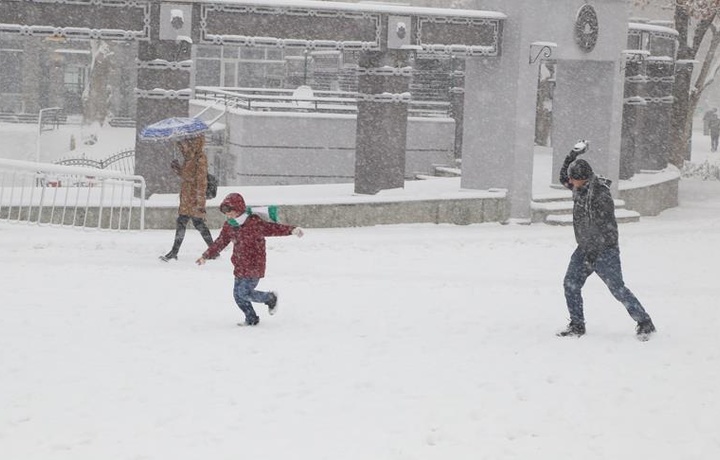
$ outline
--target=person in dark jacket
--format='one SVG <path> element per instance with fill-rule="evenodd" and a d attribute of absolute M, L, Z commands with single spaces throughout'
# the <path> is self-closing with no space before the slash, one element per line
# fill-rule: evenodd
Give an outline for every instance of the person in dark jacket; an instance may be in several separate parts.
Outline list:
<path fill-rule="evenodd" d="M 276 313 L 278 302 L 278 292 L 266 292 L 256 290 L 259 280 L 265 276 L 266 266 L 266 237 L 294 235 L 301 238 L 303 234 L 302 228 L 266 221 L 254 214 L 246 214 L 246 207 L 243 197 L 238 193 L 231 193 L 225 197 L 220 206 L 220 211 L 227 217 L 218 237 L 195 263 L 202 266 L 207 260 L 216 258 L 227 245 L 232 242 L 234 246 L 231 261 L 234 267 L 234 275 L 235 279 L 233 292 L 236 303 L 245 315 L 245 325 L 253 326 L 259 324 L 259 318 L 252 306 L 252 302 L 267 304 L 270 316 Z"/>
<path fill-rule="evenodd" d="M 703 116 L 703 135 L 710 135 L 710 122 L 713 118 L 716 119 L 718 118 L 717 108 L 713 108 L 706 111 Z"/>
<path fill-rule="evenodd" d="M 630 316 L 637 322 L 636 333 L 643 339 L 656 330 L 652 320 L 636 297 L 625 285 L 622 274 L 618 238 L 618 229 L 613 198 L 610 189 L 610 181 L 595 175 L 589 162 L 576 158 L 587 151 L 589 144 L 585 141 L 579 141 L 566 158 L 560 171 L 560 183 L 573 191 L 573 224 L 577 247 L 571 257 L 564 279 L 564 290 L 567 306 L 570 316 L 570 322 L 566 329 L 557 334 L 561 336 L 582 336 L 586 332 L 581 290 L 590 274 L 596 273 L 608 287 L 613 296 L 624 305 Z"/>
<path fill-rule="evenodd" d="M 709 120 L 709 129 L 711 140 L 711 152 L 717 152 L 718 148 L 718 143 L 720 136 L 720 118 L 716 115 Z"/>

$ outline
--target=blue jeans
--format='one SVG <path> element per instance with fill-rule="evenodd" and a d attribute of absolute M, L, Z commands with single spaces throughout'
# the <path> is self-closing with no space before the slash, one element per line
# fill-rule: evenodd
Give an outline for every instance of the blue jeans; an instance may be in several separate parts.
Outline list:
<path fill-rule="evenodd" d="M 572 255 L 564 279 L 564 289 L 567 306 L 572 322 L 584 322 L 583 301 L 581 290 L 587 279 L 593 272 L 597 274 L 607 286 L 614 297 L 623 304 L 632 318 L 638 322 L 649 320 L 650 318 L 636 297 L 625 285 L 622 274 L 619 247 L 608 248 L 601 251 L 594 263 L 587 261 L 585 253 L 578 247 Z"/>
<path fill-rule="evenodd" d="M 234 298 L 238 306 L 246 316 L 246 320 L 252 319 L 258 317 L 250 302 L 265 303 L 269 301 L 271 297 L 269 292 L 259 291 L 255 290 L 260 280 L 259 278 L 235 278 L 233 293 L 234 294 Z"/>

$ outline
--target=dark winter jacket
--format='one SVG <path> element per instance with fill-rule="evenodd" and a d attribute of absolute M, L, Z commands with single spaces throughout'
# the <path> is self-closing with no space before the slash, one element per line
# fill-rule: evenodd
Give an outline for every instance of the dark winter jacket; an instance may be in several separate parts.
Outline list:
<path fill-rule="evenodd" d="M 580 249 L 593 260 L 604 249 L 618 246 L 618 231 L 613 200 L 610 189 L 611 181 L 592 174 L 585 185 L 578 189 L 574 189 L 567 176 L 567 170 L 573 159 L 569 157 L 564 163 L 560 173 L 560 182 L 573 191 L 573 223 L 576 240 Z"/>
<path fill-rule="evenodd" d="M 720 119 L 716 117 L 715 118 L 711 118 L 709 122 L 709 127 L 711 136 L 716 136 L 720 135 Z"/>
<path fill-rule="evenodd" d="M 220 234 L 211 246 L 203 253 L 203 258 L 208 259 L 215 258 L 231 241 L 234 245 L 231 260 L 234 266 L 234 277 L 239 278 L 264 278 L 266 267 L 266 244 L 265 237 L 290 235 L 295 227 L 266 221 L 256 215 L 249 215 L 241 226 L 235 227 L 226 222 L 223 226 Z"/>

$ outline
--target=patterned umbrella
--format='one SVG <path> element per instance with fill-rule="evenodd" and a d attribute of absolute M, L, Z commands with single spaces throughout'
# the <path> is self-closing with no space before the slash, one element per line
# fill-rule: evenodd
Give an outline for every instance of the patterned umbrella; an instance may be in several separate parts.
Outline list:
<path fill-rule="evenodd" d="M 209 130 L 208 124 L 197 118 L 174 117 L 162 120 L 145 127 L 140 134 L 141 140 L 168 141 L 175 141 L 195 137 L 200 135 Z"/>

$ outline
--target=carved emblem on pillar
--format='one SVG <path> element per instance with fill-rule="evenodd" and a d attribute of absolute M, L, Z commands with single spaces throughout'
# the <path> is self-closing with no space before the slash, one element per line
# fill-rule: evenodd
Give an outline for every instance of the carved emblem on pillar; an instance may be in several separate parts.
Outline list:
<path fill-rule="evenodd" d="M 586 52 L 591 52 L 596 45 L 599 33 L 599 24 L 597 15 L 594 8 L 590 4 L 585 4 L 579 9 L 574 27 L 575 29 L 574 33 L 576 42 L 581 49 Z"/>

